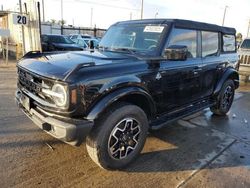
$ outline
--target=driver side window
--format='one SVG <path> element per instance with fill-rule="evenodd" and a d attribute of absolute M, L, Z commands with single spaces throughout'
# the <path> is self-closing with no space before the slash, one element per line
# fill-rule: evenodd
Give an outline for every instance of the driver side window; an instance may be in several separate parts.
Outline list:
<path fill-rule="evenodd" d="M 188 52 L 188 58 L 196 58 L 197 56 L 197 33 L 195 30 L 185 29 L 174 28 L 170 36 L 170 40 L 168 44 L 168 47 L 175 45 L 180 45 L 187 46 Z"/>

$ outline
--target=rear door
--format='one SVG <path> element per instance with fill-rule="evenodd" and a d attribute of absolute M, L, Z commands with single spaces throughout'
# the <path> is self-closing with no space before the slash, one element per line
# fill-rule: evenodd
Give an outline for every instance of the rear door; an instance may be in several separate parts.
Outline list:
<path fill-rule="evenodd" d="M 220 35 L 218 32 L 202 31 L 201 31 L 202 55 L 203 68 L 202 75 L 201 80 L 202 78 L 201 89 L 201 96 L 202 98 L 210 96 L 213 92 L 218 79 L 219 75 L 222 70 L 224 66 L 223 58 L 222 60 L 220 57 L 220 50 L 219 45 L 220 47 L 220 41 L 219 39 Z"/>

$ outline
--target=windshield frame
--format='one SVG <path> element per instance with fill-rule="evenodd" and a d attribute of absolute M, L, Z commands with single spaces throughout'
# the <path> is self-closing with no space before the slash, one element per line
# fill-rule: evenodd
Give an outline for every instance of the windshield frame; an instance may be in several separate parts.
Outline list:
<path fill-rule="evenodd" d="M 162 47 L 165 43 L 166 34 L 167 34 L 170 27 L 170 24 L 155 24 L 152 22 L 148 23 L 129 23 L 123 24 L 121 23 L 115 24 L 109 27 L 109 28 L 101 40 L 99 44 L 99 50 L 104 51 L 108 51 L 121 53 L 125 53 L 134 55 L 136 54 L 146 56 L 160 56 Z M 102 42 L 105 37 L 111 28 L 115 27 L 119 26 L 125 27 L 128 26 L 145 26 L 143 27 L 150 26 L 157 26 L 164 27 L 157 42 L 157 45 L 155 49 L 153 50 L 142 50 L 134 48 L 130 48 L 119 46 L 112 48 L 106 46 L 102 46 Z M 148 40 L 150 40 L 149 38 Z"/>

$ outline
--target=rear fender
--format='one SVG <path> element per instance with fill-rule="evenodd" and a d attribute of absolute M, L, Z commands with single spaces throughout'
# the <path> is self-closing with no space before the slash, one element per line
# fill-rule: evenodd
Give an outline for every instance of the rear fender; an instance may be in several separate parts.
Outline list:
<path fill-rule="evenodd" d="M 234 69 L 230 68 L 231 69 L 227 69 L 224 73 L 221 79 L 218 81 L 214 91 L 213 96 L 218 96 L 218 95 L 220 91 L 223 86 L 224 82 L 229 79 L 232 79 L 233 80 L 235 85 L 235 89 L 237 89 L 239 86 L 239 76 L 238 72 Z"/>

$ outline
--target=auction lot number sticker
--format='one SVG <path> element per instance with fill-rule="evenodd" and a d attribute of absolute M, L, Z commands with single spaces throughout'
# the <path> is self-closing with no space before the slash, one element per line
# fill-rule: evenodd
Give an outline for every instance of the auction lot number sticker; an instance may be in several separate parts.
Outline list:
<path fill-rule="evenodd" d="M 148 32 L 161 33 L 163 31 L 164 27 L 162 26 L 147 26 L 144 28 L 144 32 Z"/>

